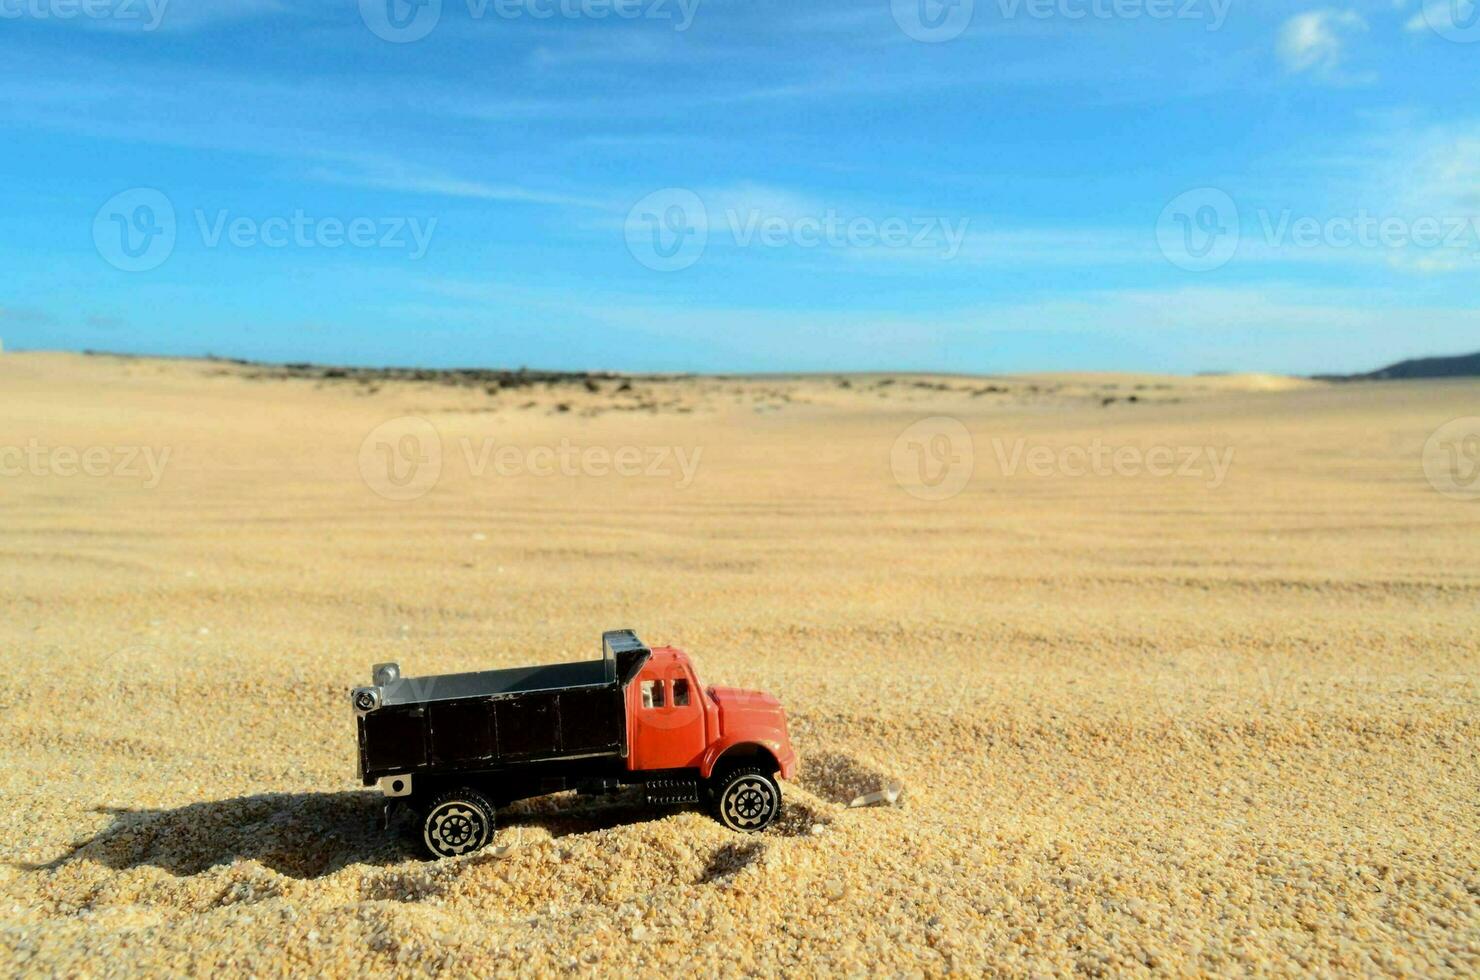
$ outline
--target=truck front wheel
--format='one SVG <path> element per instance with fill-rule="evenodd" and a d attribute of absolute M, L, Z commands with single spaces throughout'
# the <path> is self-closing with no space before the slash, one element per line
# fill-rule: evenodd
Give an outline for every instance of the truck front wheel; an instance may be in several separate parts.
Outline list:
<path fill-rule="evenodd" d="M 781 795 L 779 787 L 771 773 L 761 767 L 745 766 L 726 771 L 712 781 L 712 798 L 714 814 L 723 825 L 732 830 L 742 832 L 758 832 L 770 825 L 781 811 Z"/>
<path fill-rule="evenodd" d="M 493 836 L 495 808 L 485 797 L 470 789 L 462 788 L 438 795 L 426 809 L 423 824 L 423 842 L 433 858 L 448 858 L 476 851 L 489 843 Z"/>

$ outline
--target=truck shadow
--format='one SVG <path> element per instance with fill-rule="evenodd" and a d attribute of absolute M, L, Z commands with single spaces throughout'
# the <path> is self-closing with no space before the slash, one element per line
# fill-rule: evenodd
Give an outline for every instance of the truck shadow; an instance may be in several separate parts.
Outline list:
<path fill-rule="evenodd" d="M 726 843 L 713 853 L 699 880 L 699 884 L 711 884 L 734 876 L 759 859 L 765 853 L 765 842 L 756 840 Z"/>
<path fill-rule="evenodd" d="M 511 828 L 541 828 L 555 838 L 600 831 L 650 821 L 681 810 L 678 808 L 656 808 L 644 805 L 641 790 L 627 790 L 607 797 L 584 798 L 572 793 L 564 793 L 517 802 L 499 812 L 498 825 L 500 831 Z"/>
<path fill-rule="evenodd" d="M 97 808 L 113 819 L 101 832 L 75 845 L 72 851 L 45 864 L 23 866 L 30 870 L 53 870 L 76 861 L 91 860 L 117 870 L 153 865 L 177 876 L 189 876 L 239 860 L 256 860 L 277 872 L 296 878 L 319 878 L 352 864 L 389 865 L 417 856 L 411 840 L 378 830 L 381 797 L 371 792 L 266 794 L 195 803 L 172 809 Z"/>
<path fill-rule="evenodd" d="M 387 866 L 424 858 L 411 822 L 402 816 L 385 832 L 379 826 L 383 797 L 371 792 L 266 794 L 195 803 L 172 809 L 98 808 L 112 818 L 108 826 L 58 858 L 42 864 L 18 863 L 26 871 L 51 871 L 87 859 L 119 871 L 151 865 L 183 878 L 240 860 L 254 860 L 281 874 L 298 879 L 320 878 L 352 865 Z M 516 808 L 500 813 L 500 828 L 542 826 L 553 836 L 590 832 L 651 819 L 650 811 L 618 803 L 593 807 L 585 804 L 561 806 L 544 801 L 538 808 Z"/>

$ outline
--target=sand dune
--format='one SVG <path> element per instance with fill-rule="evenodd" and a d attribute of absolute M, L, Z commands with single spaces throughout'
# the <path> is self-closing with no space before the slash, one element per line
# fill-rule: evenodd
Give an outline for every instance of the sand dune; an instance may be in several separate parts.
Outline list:
<path fill-rule="evenodd" d="M 0 955 L 14 973 L 92 975 L 126 971 L 360 972 L 956 972 L 1297 971 L 1473 975 L 1480 967 L 1480 503 L 1437 493 L 1421 465 L 1426 439 L 1448 420 L 1474 414 L 1480 382 L 1338 385 L 1270 378 L 839 376 L 783 378 L 576 378 L 518 384 L 294 374 L 226 363 L 11 354 L 0 357 L 0 504 L 0 788 Z M 781 824 L 759 837 L 736 837 L 700 812 L 648 812 L 629 800 L 539 799 L 502 815 L 507 854 L 424 864 L 406 836 L 375 828 L 376 800 L 356 786 L 347 690 L 381 660 L 423 673 L 582 657 L 619 625 L 689 650 L 710 682 L 767 688 L 785 702 L 802 765 Z M 898 806 L 849 810 L 852 796 L 894 779 L 906 786 Z M 403 458 L 401 437 L 430 431 L 436 451 Z"/>

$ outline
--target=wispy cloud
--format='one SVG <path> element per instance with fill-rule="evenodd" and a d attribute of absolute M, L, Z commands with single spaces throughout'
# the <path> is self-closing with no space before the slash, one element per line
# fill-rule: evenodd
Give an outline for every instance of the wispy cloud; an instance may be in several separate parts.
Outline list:
<path fill-rule="evenodd" d="M 610 212 L 618 205 L 591 197 L 509 183 L 495 183 L 457 177 L 386 157 L 366 158 L 340 158 L 336 166 L 321 165 L 308 168 L 305 176 L 315 180 L 396 192 L 523 204 L 548 205 Z"/>
<path fill-rule="evenodd" d="M 707 92 L 690 86 L 676 92 L 670 87 L 651 93 L 632 92 L 621 96 L 573 95 L 563 98 L 531 98 L 516 96 L 474 99 L 461 97 L 429 99 L 423 106 L 449 118 L 475 119 L 492 122 L 587 119 L 607 123 L 626 124 L 676 119 L 690 120 L 694 111 L 719 107 L 774 103 L 810 104 L 827 100 L 888 98 L 906 103 L 912 92 L 928 91 L 937 93 L 953 89 L 968 89 L 975 83 L 957 73 L 928 71 L 884 78 L 852 75 L 795 78 L 761 85 L 720 85 Z"/>
<path fill-rule="evenodd" d="M 1355 76 L 1345 74 L 1347 49 L 1353 37 L 1369 30 L 1365 17 L 1353 10 L 1340 10 L 1327 8 L 1298 14 L 1285 21 L 1280 30 L 1277 42 L 1277 51 L 1287 71 L 1294 74 L 1308 74 L 1329 81 L 1355 80 Z"/>

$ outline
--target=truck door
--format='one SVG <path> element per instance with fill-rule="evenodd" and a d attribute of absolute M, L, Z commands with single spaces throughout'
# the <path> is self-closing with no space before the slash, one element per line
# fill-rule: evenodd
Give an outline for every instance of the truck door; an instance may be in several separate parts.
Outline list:
<path fill-rule="evenodd" d="M 697 766 L 706 744 L 701 693 L 690 672 L 683 665 L 671 662 L 649 664 L 629 686 L 629 706 L 632 736 L 628 764 L 631 770 L 671 769 Z"/>

